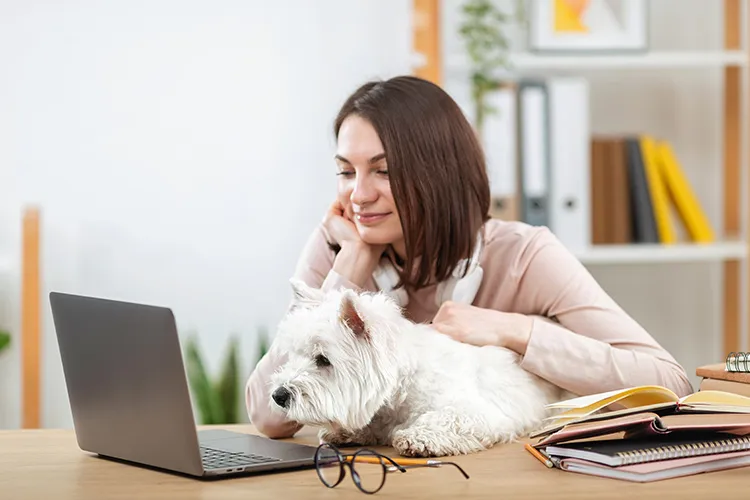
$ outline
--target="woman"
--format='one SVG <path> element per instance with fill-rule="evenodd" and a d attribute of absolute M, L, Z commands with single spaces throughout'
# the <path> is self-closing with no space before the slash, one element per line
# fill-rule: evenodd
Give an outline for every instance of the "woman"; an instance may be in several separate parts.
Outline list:
<path fill-rule="evenodd" d="M 488 218 L 490 195 L 483 154 L 473 130 L 454 101 L 438 85 L 413 77 L 399 77 L 363 85 L 345 102 L 335 122 L 338 195 L 304 249 L 294 276 L 311 286 L 325 290 L 341 287 L 390 293 L 403 307 L 405 316 L 416 322 L 431 322 L 435 329 L 460 341 L 482 346 L 498 345 L 520 353 L 523 368 L 581 396 L 638 385 L 658 384 L 684 395 L 693 391 L 683 367 L 609 297 L 584 267 L 546 228 Z M 271 411 L 267 380 L 286 357 L 273 346 L 249 377 L 246 389 L 247 408 L 251 421 L 267 437 L 291 437 L 301 426 Z"/>

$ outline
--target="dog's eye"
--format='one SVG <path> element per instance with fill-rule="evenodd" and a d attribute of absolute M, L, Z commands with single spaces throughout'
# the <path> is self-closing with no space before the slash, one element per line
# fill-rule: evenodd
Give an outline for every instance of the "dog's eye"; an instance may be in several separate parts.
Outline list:
<path fill-rule="evenodd" d="M 327 357 L 321 354 L 320 354 L 316 356 L 315 361 L 317 366 L 320 367 L 326 367 L 331 365 L 331 364 Z"/>

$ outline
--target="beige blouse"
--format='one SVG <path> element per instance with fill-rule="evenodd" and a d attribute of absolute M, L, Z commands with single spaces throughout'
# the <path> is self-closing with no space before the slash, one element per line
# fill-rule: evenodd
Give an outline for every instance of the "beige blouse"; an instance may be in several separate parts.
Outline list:
<path fill-rule="evenodd" d="M 493 219 L 484 225 L 485 247 L 479 260 L 485 275 L 474 301 L 473 306 L 531 315 L 534 319 L 527 350 L 521 361 L 522 368 L 578 395 L 584 395 L 640 385 L 663 385 L 681 396 L 691 393 L 693 389 L 682 366 L 662 347 L 602 289 L 588 271 L 554 235 L 549 229 L 516 222 Z M 286 358 L 272 343 L 267 355 L 261 359 L 246 383 L 246 406 L 250 420 L 259 430 L 270 437 L 291 437 L 301 426 L 270 410 L 269 377 Z M 307 241 L 294 275 L 315 288 L 357 287 L 332 270 L 334 255 L 327 246 L 322 227 L 318 227 Z M 416 291 L 408 289 L 409 299 L 405 313 L 414 322 L 430 322 L 438 310 L 435 300 L 435 285 Z M 378 289 L 371 278 L 363 287 L 371 292 Z"/>

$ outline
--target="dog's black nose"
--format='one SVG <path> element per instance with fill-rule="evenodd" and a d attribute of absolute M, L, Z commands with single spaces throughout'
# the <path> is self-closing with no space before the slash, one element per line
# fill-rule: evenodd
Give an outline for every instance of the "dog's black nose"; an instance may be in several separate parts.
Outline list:
<path fill-rule="evenodd" d="M 291 392 L 287 389 L 283 387 L 280 387 L 274 391 L 272 395 L 272 399 L 274 400 L 277 405 L 283 408 L 287 408 L 290 402 L 291 398 Z"/>

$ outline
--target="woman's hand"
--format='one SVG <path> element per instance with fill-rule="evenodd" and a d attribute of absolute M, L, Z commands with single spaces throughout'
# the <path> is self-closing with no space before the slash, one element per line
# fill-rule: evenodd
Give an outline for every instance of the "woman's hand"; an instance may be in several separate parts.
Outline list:
<path fill-rule="evenodd" d="M 340 202 L 336 199 L 329 207 L 323 219 L 323 224 L 329 243 L 343 246 L 345 242 L 363 243 L 355 224 L 353 223 L 351 211 L 344 208 Z"/>
<path fill-rule="evenodd" d="M 356 226 L 353 222 L 351 212 L 343 207 L 338 200 L 331 204 L 324 218 L 323 225 L 329 244 L 339 245 L 340 250 L 336 256 L 332 269 L 340 275 L 359 287 L 363 287 L 367 280 L 372 274 L 379 263 L 382 255 L 386 248 L 386 245 L 370 245 L 362 240 Z"/>
<path fill-rule="evenodd" d="M 470 305 L 448 301 L 442 304 L 435 317 L 431 326 L 441 333 L 448 335 L 458 341 L 479 346 L 495 345 L 510 349 L 521 355 L 525 354 L 533 324 L 533 318 L 522 314 L 501 312 L 496 310 L 480 308 Z"/>

